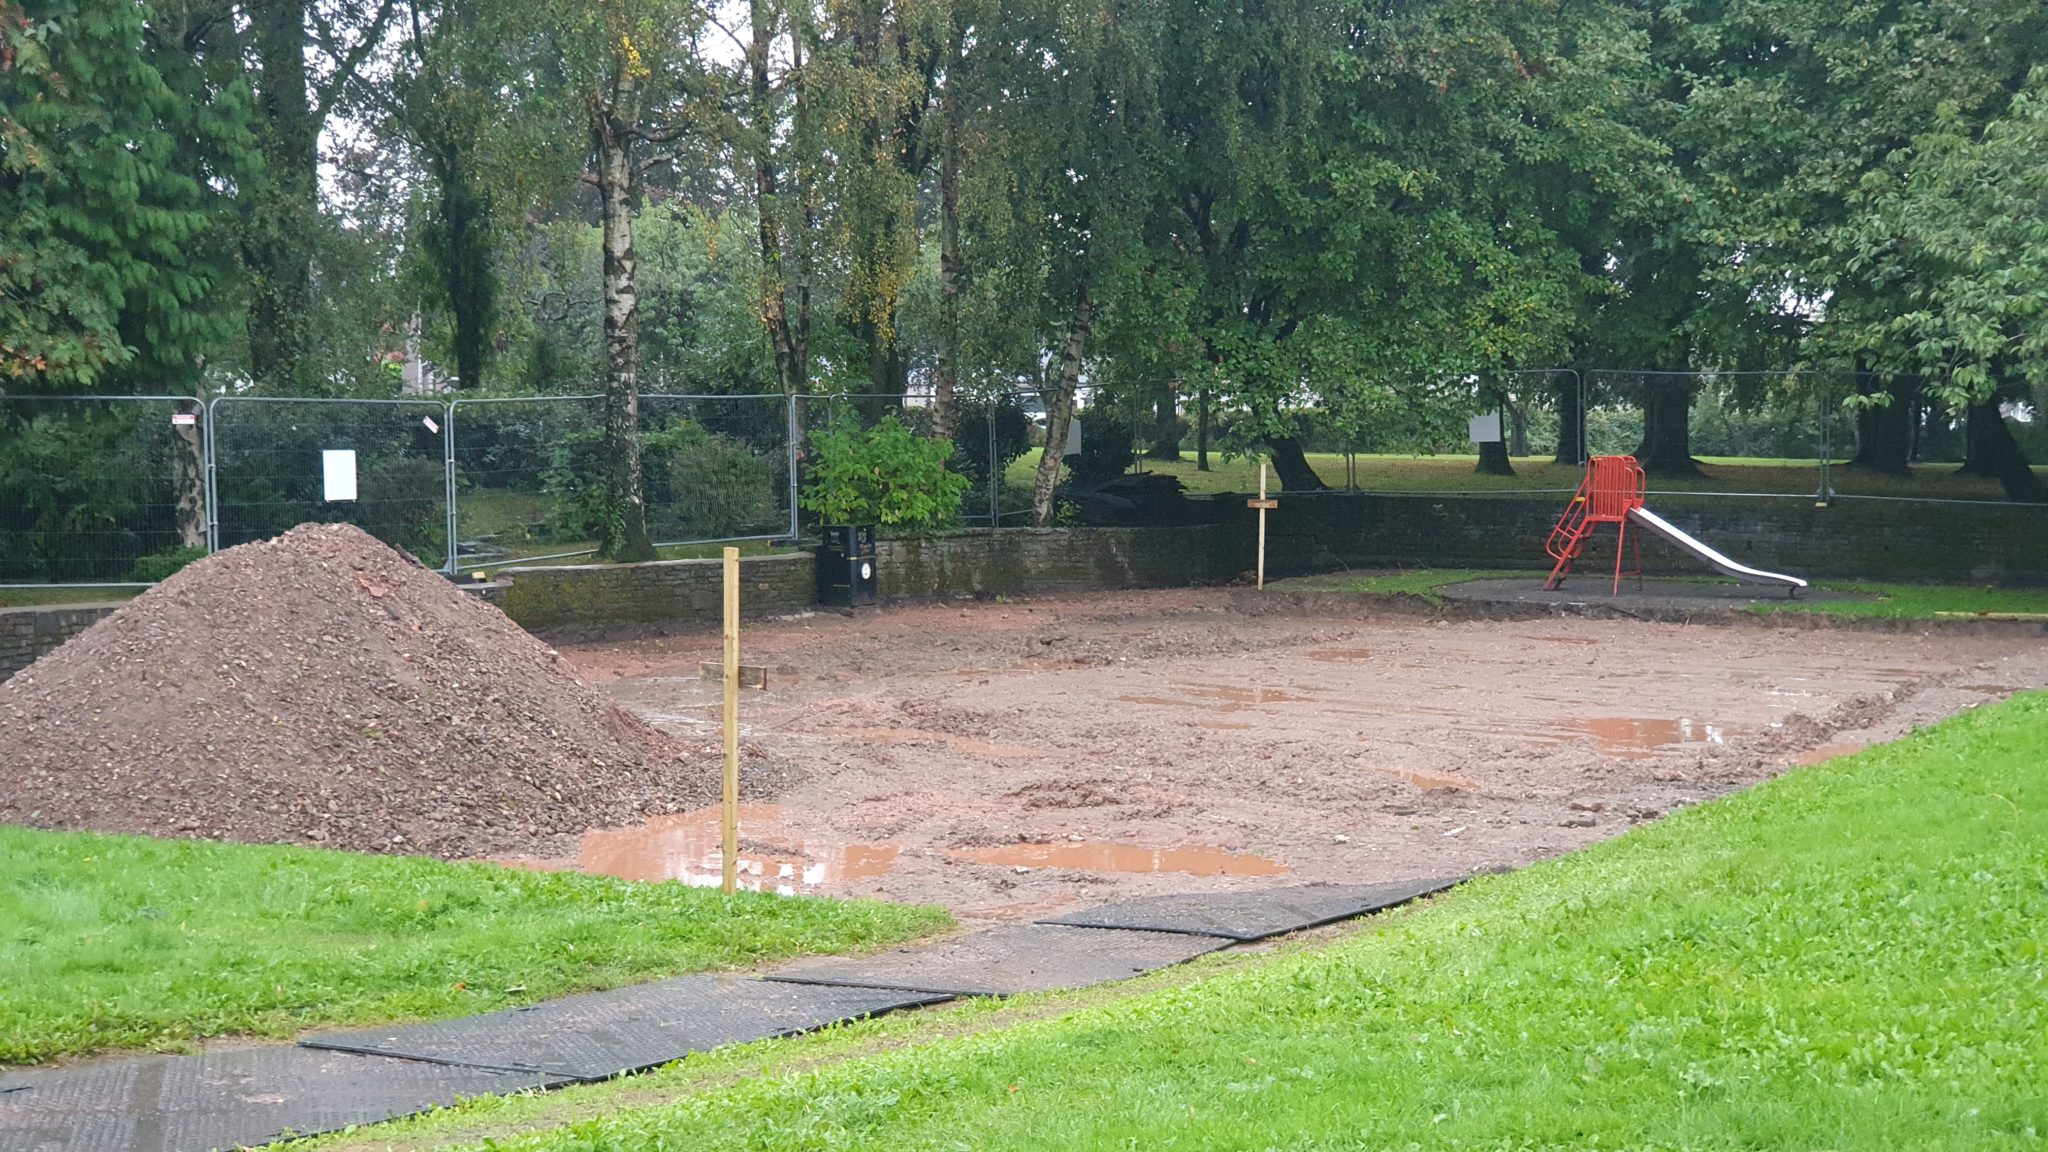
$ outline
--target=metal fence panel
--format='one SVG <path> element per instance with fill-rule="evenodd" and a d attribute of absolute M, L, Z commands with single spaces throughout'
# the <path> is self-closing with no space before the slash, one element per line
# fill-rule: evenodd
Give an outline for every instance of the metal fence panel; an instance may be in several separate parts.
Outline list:
<path fill-rule="evenodd" d="M 953 452 L 946 467 L 970 481 L 956 520 L 963 526 L 984 527 L 999 522 L 1004 496 L 1004 467 L 1028 448 L 1029 419 L 1003 395 L 985 396 L 962 393 L 954 398 Z M 931 393 L 837 393 L 798 398 L 798 422 L 805 436 L 796 454 L 800 485 L 810 482 L 804 467 L 809 458 L 811 435 L 845 418 L 866 428 L 892 417 L 920 436 L 932 432 L 939 413 Z"/>
<path fill-rule="evenodd" d="M 197 398 L 172 396 L 0 396 L 0 584 L 147 584 L 206 547 L 204 412 Z"/>
<path fill-rule="evenodd" d="M 596 553 L 608 463 L 605 447 L 604 398 L 599 395 L 458 398 L 450 404 L 451 484 L 454 511 L 455 571 L 513 562 L 575 558 Z M 639 398 L 642 477 L 649 534 L 659 547 L 794 536 L 789 403 L 781 394 L 683 395 L 644 393 Z"/>
<path fill-rule="evenodd" d="M 212 401 L 214 545 L 217 549 L 271 537 L 304 522 L 352 522 L 387 543 L 410 552 L 431 567 L 443 567 L 451 554 L 447 446 L 448 406 L 442 401 L 255 397 L 228 396 Z M 355 493 L 352 499 L 331 499 L 325 484 L 325 452 L 354 452 Z"/>

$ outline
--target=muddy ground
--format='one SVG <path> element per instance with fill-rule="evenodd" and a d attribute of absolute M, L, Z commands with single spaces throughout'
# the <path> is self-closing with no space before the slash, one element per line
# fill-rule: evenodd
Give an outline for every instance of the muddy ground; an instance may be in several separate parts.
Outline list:
<path fill-rule="evenodd" d="M 747 807 L 741 832 L 749 884 L 775 889 L 943 903 L 968 920 L 1026 917 L 1129 895 L 1319 881 L 1379 881 L 1519 865 L 1580 846 L 1778 773 L 2048 681 L 2048 646 L 2030 640 L 1558 619 L 1504 623 L 1241 614 L 1225 590 L 1177 590 L 1027 601 L 926 604 L 749 623 L 742 658 L 770 668 L 770 690 L 745 694 L 747 767 L 779 781 L 779 803 Z M 717 659 L 719 639 L 706 635 L 564 648 L 580 675 L 634 712 L 700 746 L 717 729 L 719 688 L 698 680 L 698 661 Z M 705 812 L 583 837 L 580 866 L 629 876 L 715 883 L 718 867 L 716 813 Z"/>

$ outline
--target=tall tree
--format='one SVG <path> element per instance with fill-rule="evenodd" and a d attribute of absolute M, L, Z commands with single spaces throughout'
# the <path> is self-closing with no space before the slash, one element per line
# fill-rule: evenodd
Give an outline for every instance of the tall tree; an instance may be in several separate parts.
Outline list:
<path fill-rule="evenodd" d="M 650 560 L 656 553 L 647 528 L 639 430 L 639 310 L 634 222 L 647 148 L 675 142 L 708 126 L 692 105 L 708 95 L 707 75 L 698 56 L 697 38 L 705 17 L 701 8 L 681 0 L 599 0 L 593 3 L 550 8 L 555 21 L 549 29 L 557 69 L 581 117 L 589 148 L 588 181 L 597 189 L 602 232 L 603 389 L 607 470 L 600 554 L 621 561 Z"/>

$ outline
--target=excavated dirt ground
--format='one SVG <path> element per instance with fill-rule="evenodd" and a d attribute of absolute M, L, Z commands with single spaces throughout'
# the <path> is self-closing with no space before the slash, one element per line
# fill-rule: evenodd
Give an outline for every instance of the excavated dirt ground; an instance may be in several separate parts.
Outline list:
<path fill-rule="evenodd" d="M 2048 681 L 2048 646 L 2029 640 L 1556 619 L 1504 623 L 1241 614 L 1224 590 L 1180 590 L 1007 603 L 927 604 L 748 624 L 742 660 L 770 667 L 770 690 L 745 695 L 744 739 L 761 754 L 748 768 L 788 774 L 777 804 L 746 807 L 741 832 L 749 883 L 767 888 L 942 902 L 969 919 L 1023 917 L 1128 895 L 1320 881 L 1377 881 L 1517 865 L 1584 845 L 1811 760 L 1908 733 L 1913 727 Z M 700 747 L 716 738 L 718 687 L 698 680 L 698 662 L 719 657 L 716 635 L 567 648 L 581 676 L 648 720 Z M 574 864 L 627 876 L 716 882 L 716 814 L 701 812 L 586 835 Z"/>

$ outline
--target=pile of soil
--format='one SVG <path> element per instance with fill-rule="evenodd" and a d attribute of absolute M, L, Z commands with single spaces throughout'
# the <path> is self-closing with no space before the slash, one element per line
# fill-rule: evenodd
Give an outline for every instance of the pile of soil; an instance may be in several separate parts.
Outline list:
<path fill-rule="evenodd" d="M 352 525 L 304 525 L 272 540 L 228 549 L 184 569 L 0 686 L 0 822 L 458 856 L 567 851 L 575 833 L 715 803 L 720 783 L 716 749 L 687 749 L 581 684 L 566 661 L 494 608 Z"/>

